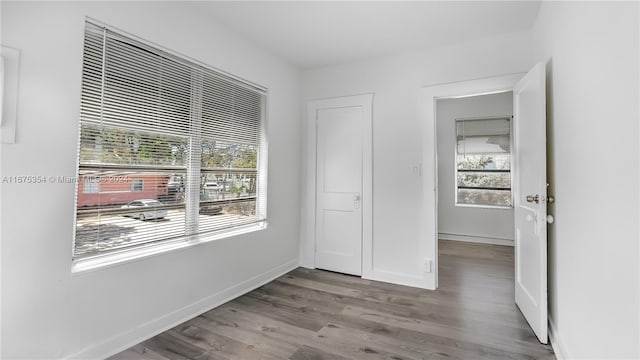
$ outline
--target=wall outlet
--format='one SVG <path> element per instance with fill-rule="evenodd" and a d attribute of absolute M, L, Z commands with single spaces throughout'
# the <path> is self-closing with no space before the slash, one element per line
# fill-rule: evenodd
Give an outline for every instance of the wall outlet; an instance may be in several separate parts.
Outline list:
<path fill-rule="evenodd" d="M 424 269 L 426 273 L 431 273 L 432 271 L 432 263 L 431 259 L 427 258 L 424 258 L 424 264 L 423 262 Z"/>

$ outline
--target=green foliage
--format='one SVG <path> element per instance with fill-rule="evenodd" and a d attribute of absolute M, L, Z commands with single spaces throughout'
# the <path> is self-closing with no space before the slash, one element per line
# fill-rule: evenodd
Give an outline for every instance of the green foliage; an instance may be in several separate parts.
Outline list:
<path fill-rule="evenodd" d="M 511 206 L 511 191 L 476 190 L 460 189 L 458 191 L 457 203 L 460 204 L 486 205 L 497 206 Z"/>
<path fill-rule="evenodd" d="M 458 173 L 458 186 L 487 187 L 506 188 L 510 187 L 511 182 L 510 173 L 463 173 Z"/>
<path fill-rule="evenodd" d="M 510 169 L 510 157 L 504 155 L 496 157 L 485 155 L 458 155 L 458 169 L 471 170 L 478 170 L 478 172 L 458 172 L 457 177 L 457 182 L 458 186 L 469 187 L 492 188 L 511 188 L 511 174 L 508 172 L 483 172 L 483 170 L 496 169 Z M 463 204 L 490 205 L 498 205 L 507 206 L 511 205 L 511 191 L 503 190 L 469 189 L 458 189 L 458 194 L 457 202 Z"/>
<path fill-rule="evenodd" d="M 237 155 L 237 157 L 233 160 L 232 165 L 233 168 L 251 168 L 253 169 L 257 168 L 257 152 L 255 148 L 246 148 L 240 150 Z"/>
<path fill-rule="evenodd" d="M 188 140 L 185 138 L 130 130 L 118 128 L 99 128 L 95 126 L 83 125 L 81 132 L 81 143 L 80 147 L 81 161 L 85 163 L 94 163 L 128 165 L 167 165 L 186 166 L 189 149 Z M 222 142 L 214 140 L 202 139 L 201 166 L 207 168 L 224 168 L 257 169 L 257 146 Z"/>
<path fill-rule="evenodd" d="M 81 161 L 106 164 L 131 165 L 184 165 L 188 151 L 188 144 L 186 139 L 180 137 L 148 133 L 118 128 L 100 128 L 84 125 L 81 131 Z"/>
<path fill-rule="evenodd" d="M 229 143 L 206 139 L 202 141 L 202 150 L 201 161 L 202 167 L 209 168 L 248 168 L 253 169 L 257 168 L 257 150 L 255 146 Z"/>
<path fill-rule="evenodd" d="M 483 169 L 493 162 L 493 158 L 491 156 L 481 155 L 467 155 L 469 156 L 458 155 L 458 169 Z"/>
<path fill-rule="evenodd" d="M 231 192 L 237 196 L 239 197 L 241 194 L 246 193 L 246 189 L 247 190 L 245 186 L 240 186 L 232 185 L 230 188 L 230 192 Z"/>

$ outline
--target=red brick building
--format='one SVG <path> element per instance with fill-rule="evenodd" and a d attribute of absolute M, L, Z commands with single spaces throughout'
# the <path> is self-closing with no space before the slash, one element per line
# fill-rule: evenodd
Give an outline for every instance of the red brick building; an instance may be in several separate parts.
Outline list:
<path fill-rule="evenodd" d="M 168 185 L 169 176 L 165 175 L 151 174 L 136 174 L 134 175 L 117 175 L 99 176 L 81 176 L 78 182 L 78 207 L 84 207 L 100 205 L 118 205 L 125 204 L 131 201 L 141 199 L 151 199 L 166 200 L 168 193 Z"/>

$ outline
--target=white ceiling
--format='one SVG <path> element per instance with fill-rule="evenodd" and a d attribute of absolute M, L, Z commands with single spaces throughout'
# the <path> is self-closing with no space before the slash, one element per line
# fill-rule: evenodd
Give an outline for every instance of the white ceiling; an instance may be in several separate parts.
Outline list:
<path fill-rule="evenodd" d="M 540 1 L 415 1 L 411 2 L 397 1 L 297 1 L 213 1 L 196 3 L 197 10 L 205 12 L 208 17 L 238 33 L 258 46 L 292 64 L 302 68 L 313 68 L 457 43 L 528 29 L 532 26 L 538 12 Z"/>

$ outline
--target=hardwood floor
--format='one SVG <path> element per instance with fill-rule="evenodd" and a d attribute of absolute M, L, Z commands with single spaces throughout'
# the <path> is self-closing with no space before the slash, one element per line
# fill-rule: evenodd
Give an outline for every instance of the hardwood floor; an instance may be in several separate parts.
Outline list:
<path fill-rule="evenodd" d="M 439 290 L 431 291 L 371 281 L 332 272 L 299 268 L 243 296 L 199 316 L 110 358 L 111 360 L 134 359 L 285 359 L 299 360 L 320 359 L 556 359 L 549 345 L 541 345 L 514 304 L 513 247 L 440 241 L 440 271 Z"/>

